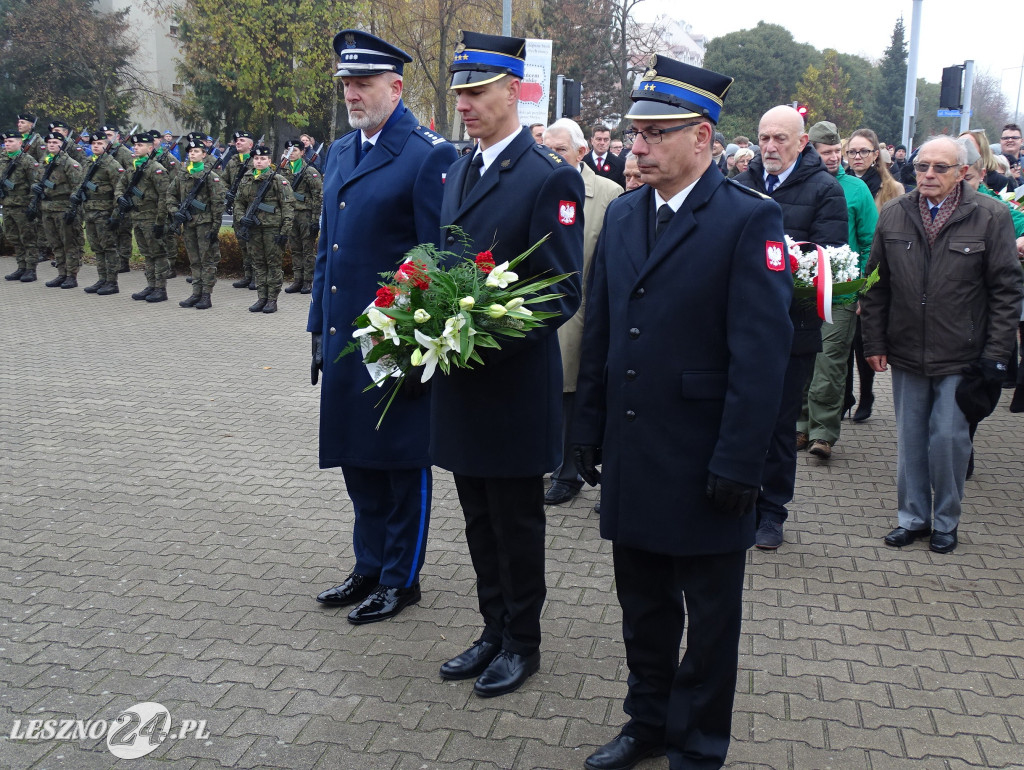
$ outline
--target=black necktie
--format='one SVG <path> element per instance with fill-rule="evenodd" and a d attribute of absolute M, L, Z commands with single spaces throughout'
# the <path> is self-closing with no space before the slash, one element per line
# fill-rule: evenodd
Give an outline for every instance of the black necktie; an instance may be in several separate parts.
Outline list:
<path fill-rule="evenodd" d="M 936 205 L 930 207 L 931 220 L 934 221 L 940 209 L 940 206 Z"/>
<path fill-rule="evenodd" d="M 665 227 L 674 215 L 674 212 L 669 204 L 665 203 L 660 206 L 657 213 L 655 233 L 655 240 L 656 242 L 665 228 Z"/>
<path fill-rule="evenodd" d="M 776 186 L 779 182 L 779 177 L 774 174 L 768 174 L 766 182 L 766 192 L 770 195 L 773 191 Z"/>
<path fill-rule="evenodd" d="M 481 171 L 483 164 L 483 160 L 482 153 L 477 153 L 473 158 L 465 178 L 462 199 L 466 200 L 481 177 Z"/>
<path fill-rule="evenodd" d="M 361 160 L 365 158 L 369 152 L 373 149 L 374 145 L 369 141 L 364 141 L 362 145 L 362 153 Z"/>

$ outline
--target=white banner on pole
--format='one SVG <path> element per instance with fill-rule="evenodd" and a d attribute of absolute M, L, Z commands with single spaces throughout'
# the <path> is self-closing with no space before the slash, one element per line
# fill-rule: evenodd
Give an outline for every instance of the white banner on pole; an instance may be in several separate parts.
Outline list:
<path fill-rule="evenodd" d="M 520 123 L 527 126 L 536 123 L 549 124 L 552 40 L 526 39 L 525 75 L 521 85 L 520 99 L 518 109 Z"/>

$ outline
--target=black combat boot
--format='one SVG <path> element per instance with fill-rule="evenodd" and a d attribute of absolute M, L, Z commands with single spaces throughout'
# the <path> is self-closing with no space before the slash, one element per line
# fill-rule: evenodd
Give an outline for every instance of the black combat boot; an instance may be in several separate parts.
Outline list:
<path fill-rule="evenodd" d="M 20 279 L 20 282 L 33 282 L 37 280 L 36 270 L 31 268 L 27 268 L 25 272 Z"/>
<path fill-rule="evenodd" d="M 5 280 L 10 281 L 17 281 L 21 279 L 25 274 L 27 272 L 26 268 L 19 267 L 17 270 L 9 274 L 5 275 Z"/>
<path fill-rule="evenodd" d="M 253 291 L 258 290 L 258 287 L 254 277 L 250 279 L 250 282 L 248 286 L 248 289 Z"/>
<path fill-rule="evenodd" d="M 126 273 L 130 272 L 130 266 L 128 258 L 121 258 L 120 263 L 120 267 L 117 273 Z"/>
<path fill-rule="evenodd" d="M 199 310 L 208 309 L 212 308 L 212 304 L 211 295 L 209 292 L 204 292 L 200 300 L 194 307 Z"/>
<path fill-rule="evenodd" d="M 277 312 L 278 308 L 277 297 L 268 298 L 262 310 L 263 313 L 268 314 Z"/>
<path fill-rule="evenodd" d="M 44 286 L 52 288 L 56 287 L 60 287 L 65 281 L 68 277 L 65 275 L 59 275 L 54 278 L 46 282 L 45 282 Z"/>
<path fill-rule="evenodd" d="M 250 276 L 246 276 L 234 282 L 230 285 L 235 288 L 248 288 L 250 283 L 252 279 Z"/>
<path fill-rule="evenodd" d="M 200 294 L 194 291 L 192 295 L 186 299 L 179 302 L 179 306 L 185 308 L 190 308 L 195 307 L 198 302 L 199 302 L 201 297 Z"/>
<path fill-rule="evenodd" d="M 165 288 L 155 288 L 151 294 L 144 299 L 148 303 L 154 303 L 168 300 L 168 296 Z"/>
<path fill-rule="evenodd" d="M 302 282 L 298 279 L 296 279 L 288 286 L 284 290 L 284 292 L 290 294 L 297 293 L 301 290 L 302 286 Z"/>
<path fill-rule="evenodd" d="M 60 286 L 61 289 L 69 289 L 78 288 L 78 283 L 75 275 L 68 275 Z"/>
<path fill-rule="evenodd" d="M 267 299 L 263 298 L 259 298 L 256 303 L 255 303 L 248 308 L 249 312 L 253 312 L 254 313 L 263 311 L 265 306 L 267 305 Z"/>
<path fill-rule="evenodd" d="M 145 300 L 155 289 L 152 287 L 147 286 L 146 288 L 138 292 L 132 294 L 131 298 L 138 301 Z"/>
<path fill-rule="evenodd" d="M 304 281 L 300 291 L 302 295 L 303 294 L 311 294 L 312 290 L 312 284 L 311 280 L 307 281 Z"/>
<path fill-rule="evenodd" d="M 84 292 L 88 293 L 93 294 L 97 293 L 98 291 L 106 282 L 105 280 L 101 278 L 92 285 L 88 286 L 84 288 Z"/>
<path fill-rule="evenodd" d="M 104 285 L 99 288 L 96 293 L 99 296 L 106 296 L 120 293 L 119 292 L 119 287 L 117 281 L 107 281 Z"/>

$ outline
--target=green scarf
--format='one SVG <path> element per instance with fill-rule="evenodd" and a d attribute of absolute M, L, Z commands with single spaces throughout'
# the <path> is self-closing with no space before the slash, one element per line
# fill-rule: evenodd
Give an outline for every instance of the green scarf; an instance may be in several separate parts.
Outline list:
<path fill-rule="evenodd" d="M 293 175 L 298 173 L 302 166 L 302 157 L 297 159 L 289 163 Z"/>
<path fill-rule="evenodd" d="M 188 173 L 193 174 L 198 174 L 203 173 L 205 165 L 204 161 L 197 162 L 189 161 L 187 165 L 187 169 Z"/>
<path fill-rule="evenodd" d="M 141 157 L 137 157 L 133 159 L 133 168 L 137 169 L 147 161 L 149 156 L 147 155 Z"/>

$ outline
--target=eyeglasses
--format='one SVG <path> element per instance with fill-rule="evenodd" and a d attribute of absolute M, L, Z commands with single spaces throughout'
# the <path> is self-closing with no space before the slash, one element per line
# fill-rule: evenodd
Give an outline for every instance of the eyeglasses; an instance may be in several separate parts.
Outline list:
<path fill-rule="evenodd" d="M 858 150 L 850 149 L 847 151 L 847 155 L 851 157 L 857 158 L 869 155 L 878 151 L 871 149 L 862 149 Z"/>
<path fill-rule="evenodd" d="M 632 129 L 625 131 L 623 135 L 624 142 L 631 144 L 634 143 L 637 137 L 641 136 L 647 144 L 652 145 L 661 143 L 665 134 L 679 131 L 702 124 L 701 121 L 663 129 L 651 128 L 643 131 Z"/>
<path fill-rule="evenodd" d="M 1018 141 L 1022 139 L 1021 135 L 1016 135 L 1018 136 L 1001 136 L 1001 140 L 1012 141 Z"/>
<path fill-rule="evenodd" d="M 920 162 L 917 162 L 913 164 L 915 171 L 919 174 L 924 174 L 928 173 L 929 169 L 933 169 L 937 174 L 942 175 L 947 173 L 952 169 L 958 168 L 958 166 L 938 163 L 932 163 L 932 164 Z"/>

